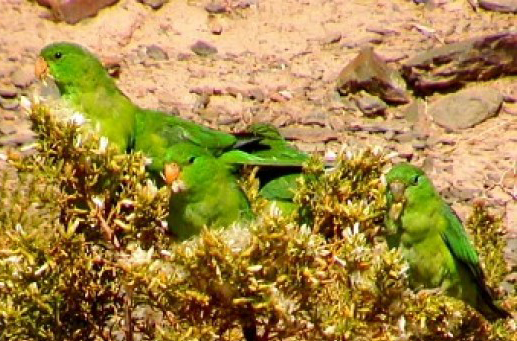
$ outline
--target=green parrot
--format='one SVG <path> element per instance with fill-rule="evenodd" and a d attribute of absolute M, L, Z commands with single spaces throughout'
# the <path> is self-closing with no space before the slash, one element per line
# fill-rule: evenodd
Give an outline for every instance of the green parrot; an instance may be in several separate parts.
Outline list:
<path fill-rule="evenodd" d="M 198 146 L 198 152 L 212 155 L 220 163 L 225 163 L 227 167 L 241 165 L 249 165 L 260 166 L 259 178 L 263 187 L 267 188 L 264 192 L 266 199 L 286 201 L 287 183 L 292 189 L 288 193 L 293 193 L 296 183 L 292 174 L 301 172 L 301 165 L 308 159 L 308 155 L 289 145 L 274 126 L 266 124 L 254 124 L 244 133 L 234 135 L 211 129 L 166 113 L 154 110 L 143 109 L 132 103 L 130 99 L 120 91 L 99 60 L 89 51 L 77 44 L 62 42 L 48 45 L 42 49 L 36 64 L 36 75 L 41 79 L 52 78 L 59 90 L 62 101 L 72 110 L 64 111 L 82 115 L 89 128 L 104 136 L 122 152 L 141 151 L 149 158 L 148 171 L 160 183 L 162 179 L 161 175 L 178 154 L 178 148 L 173 147 L 178 144 L 191 148 Z M 278 178 L 288 175 L 285 179 Z"/>
<path fill-rule="evenodd" d="M 64 112 L 72 116 L 76 114 L 80 115 L 84 113 L 84 119 L 80 120 L 90 125 L 90 128 L 105 137 L 122 151 L 127 151 L 132 146 L 136 124 L 135 114 L 139 109 L 119 90 L 114 81 L 105 70 L 102 64 L 95 56 L 79 45 L 68 43 L 57 43 L 46 46 L 41 51 L 35 66 L 35 72 L 37 77 L 44 80 L 48 77 L 52 78 L 58 88 L 63 100 L 59 104 L 66 104 Z"/>
<path fill-rule="evenodd" d="M 141 108 L 131 102 L 129 98 L 120 91 L 99 60 L 90 52 L 80 45 L 65 42 L 51 44 L 43 48 L 36 63 L 36 75 L 41 79 L 52 78 L 58 88 L 65 103 L 74 112 L 84 115 L 84 120 L 99 134 L 106 137 L 122 151 L 136 150 L 144 152 L 151 161 L 149 167 L 150 171 L 159 174 L 165 165 L 164 155 L 170 146 L 185 141 L 202 147 L 217 157 L 227 151 L 238 148 L 253 154 L 253 148 L 257 149 L 261 156 L 266 156 L 265 151 L 269 149 L 271 161 L 287 158 L 287 143 L 282 139 L 280 144 L 284 144 L 276 153 L 277 142 L 268 145 L 257 141 L 266 138 L 259 133 L 252 132 L 242 135 L 235 135 L 215 130 L 163 112 Z M 302 160 L 290 157 L 291 162 L 297 161 L 301 166 Z M 296 150 L 291 146 L 290 154 L 294 155 Z"/>
<path fill-rule="evenodd" d="M 510 317 L 509 313 L 495 304 L 492 292 L 486 285 L 482 268 L 477 254 L 465 231 L 461 222 L 455 213 L 440 196 L 429 179 L 421 169 L 406 163 L 401 163 L 392 167 L 390 171 L 386 174 L 388 211 L 385 217 L 385 222 L 388 232 L 387 241 L 390 247 L 399 247 L 410 266 L 409 275 L 411 285 L 416 289 L 425 288 L 429 289 L 438 288 L 444 291 L 448 295 L 462 300 L 472 306 L 490 320 Z"/>
<path fill-rule="evenodd" d="M 213 228 L 219 228 L 226 227 L 237 221 L 251 220 L 253 216 L 248 199 L 237 182 L 234 165 L 214 156 L 205 149 L 189 142 L 182 142 L 169 147 L 166 154 L 167 163 L 164 174 L 165 182 L 173 188 L 169 203 L 170 210 L 168 220 L 169 229 L 179 240 L 185 240 L 200 233 L 201 229 L 205 226 Z"/>

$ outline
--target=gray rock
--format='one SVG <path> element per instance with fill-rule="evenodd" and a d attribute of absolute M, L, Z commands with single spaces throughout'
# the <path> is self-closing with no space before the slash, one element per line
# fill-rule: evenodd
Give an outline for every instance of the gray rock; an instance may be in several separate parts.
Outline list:
<path fill-rule="evenodd" d="M 266 96 L 263 90 L 255 86 L 255 88 L 250 89 L 247 94 L 250 99 L 255 100 L 259 102 L 264 102 Z"/>
<path fill-rule="evenodd" d="M 227 7 L 223 5 L 220 1 L 212 1 L 205 6 L 205 10 L 210 13 L 217 14 L 226 13 L 227 11 Z"/>
<path fill-rule="evenodd" d="M 47 1 L 55 18 L 66 22 L 69 24 L 74 24 L 85 18 L 96 15 L 98 11 L 117 2 L 119 0 L 68 0 L 66 1 Z"/>
<path fill-rule="evenodd" d="M 0 86 L 0 97 L 8 99 L 11 99 L 17 97 L 18 93 L 18 89 L 15 87 L 11 85 L 4 85 Z"/>
<path fill-rule="evenodd" d="M 304 116 L 300 119 L 300 122 L 305 125 L 318 125 L 322 127 L 323 127 L 327 126 L 328 120 L 327 114 L 325 112 L 319 111 L 315 111 L 317 112 L 312 112 Z"/>
<path fill-rule="evenodd" d="M 0 136 L 5 135 L 11 135 L 15 133 L 16 133 L 16 127 L 13 123 L 9 123 L 0 121 Z"/>
<path fill-rule="evenodd" d="M 337 80 L 337 90 L 343 95 L 354 93 L 364 90 L 371 94 L 379 97 L 383 100 L 389 103 L 400 104 L 408 103 L 410 99 L 409 95 L 406 91 L 406 86 L 404 81 L 396 70 L 391 69 L 378 55 L 374 53 L 373 48 L 369 47 L 362 49 L 356 58 L 343 68 Z"/>
<path fill-rule="evenodd" d="M 493 11 L 511 13 L 517 13 L 517 0 L 479 0 L 478 3 L 480 7 L 486 10 Z"/>
<path fill-rule="evenodd" d="M 404 118 L 409 122 L 413 123 L 417 122 L 420 117 L 425 114 L 425 106 L 423 100 L 419 99 L 416 99 L 411 102 L 411 104 L 405 109 L 404 114 Z"/>
<path fill-rule="evenodd" d="M 416 150 L 424 150 L 428 146 L 426 142 L 427 141 L 414 141 L 412 144 L 413 148 Z"/>
<path fill-rule="evenodd" d="M 402 143 L 404 143 L 413 141 L 415 137 L 414 137 L 413 133 L 409 132 L 405 132 L 407 133 L 398 134 L 393 137 L 393 140 Z"/>
<path fill-rule="evenodd" d="M 323 44 L 334 44 L 339 42 L 342 38 L 342 34 L 339 32 L 331 32 L 324 37 L 322 41 Z"/>
<path fill-rule="evenodd" d="M 161 8 L 164 4 L 168 2 L 168 0 L 137 0 L 140 2 L 150 7 L 155 10 L 157 10 Z"/>
<path fill-rule="evenodd" d="M 27 65 L 23 67 L 16 70 L 11 76 L 11 80 L 14 85 L 20 88 L 25 88 L 27 87 L 35 81 L 35 76 L 33 67 Z"/>
<path fill-rule="evenodd" d="M 288 140 L 300 140 L 306 142 L 314 143 L 319 142 L 327 142 L 333 140 L 337 140 L 337 133 L 327 128 L 319 128 L 313 127 L 309 128 L 301 127 L 291 127 L 280 129 L 281 134 Z"/>
<path fill-rule="evenodd" d="M 167 60 L 169 59 L 168 55 L 162 48 L 157 45 L 152 44 L 154 45 L 149 45 L 145 47 L 146 53 L 147 56 L 151 59 L 159 61 Z"/>
<path fill-rule="evenodd" d="M 498 77 L 502 75 L 508 75 L 517 74 L 517 32 L 508 32 L 468 40 L 450 44 L 429 50 L 410 59 L 402 66 L 402 74 L 409 84 L 421 93 L 429 93 L 435 91 L 458 88 L 470 81 L 474 82 Z"/>
<path fill-rule="evenodd" d="M 517 238 L 509 238 L 507 242 L 507 246 L 505 252 L 505 258 L 511 266 L 517 268 Z"/>
<path fill-rule="evenodd" d="M 35 133 L 29 130 L 23 130 L 13 134 L 0 137 L 0 146 L 19 146 L 27 144 L 33 142 L 35 139 Z"/>
<path fill-rule="evenodd" d="M 476 87 L 463 90 L 457 93 L 445 96 L 430 105 L 428 112 L 436 123 L 450 130 L 455 130 L 468 128 L 480 123 L 487 119 L 496 115 L 500 109 L 503 99 L 501 93 L 494 89 L 486 87 Z"/>
<path fill-rule="evenodd" d="M 354 101 L 357 106 L 362 113 L 366 116 L 371 117 L 373 116 L 384 115 L 387 108 L 386 103 L 376 96 L 371 95 L 365 92 L 361 92 L 361 93 L 354 97 Z"/>
<path fill-rule="evenodd" d="M 207 42 L 200 40 L 197 41 L 197 42 L 192 45 L 190 47 L 193 52 L 200 56 L 207 56 L 215 54 L 218 52 L 217 48 L 213 45 Z"/>
<path fill-rule="evenodd" d="M 0 98 L 0 107 L 6 110 L 14 110 L 18 109 L 19 105 L 19 100 L 16 98 L 7 99 L 3 98 Z"/>

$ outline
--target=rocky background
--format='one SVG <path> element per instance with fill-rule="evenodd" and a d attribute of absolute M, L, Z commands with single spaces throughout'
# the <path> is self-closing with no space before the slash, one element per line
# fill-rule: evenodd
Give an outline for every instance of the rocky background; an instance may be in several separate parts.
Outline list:
<path fill-rule="evenodd" d="M 34 137 L 28 121 L 20 112 L 20 95 L 31 93 L 35 86 L 34 63 L 40 48 L 54 41 L 73 41 L 86 46 L 100 56 L 126 94 L 141 106 L 161 109 L 210 126 L 229 131 L 244 129 L 250 122 L 272 122 L 301 149 L 311 152 L 339 151 L 344 145 L 378 145 L 398 153 L 399 157 L 424 167 L 444 196 L 464 219 L 473 200 L 485 200 L 504 216 L 509 238 L 507 256 L 514 269 L 504 285 L 508 290 L 515 290 L 517 269 L 517 0 L 354 0 L 169 0 L 37 0 L 0 0 L 0 169 L 6 169 L 5 156 L 11 147 L 29 151 Z"/>

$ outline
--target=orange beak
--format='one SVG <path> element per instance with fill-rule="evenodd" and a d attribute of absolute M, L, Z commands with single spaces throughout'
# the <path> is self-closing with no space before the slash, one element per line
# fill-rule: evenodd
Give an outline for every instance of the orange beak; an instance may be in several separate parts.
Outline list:
<path fill-rule="evenodd" d="M 38 57 L 38 58 L 35 65 L 35 74 L 37 78 L 41 80 L 47 76 L 49 71 L 49 68 L 47 63 L 42 57 Z"/>
<path fill-rule="evenodd" d="M 164 173 L 163 177 L 166 184 L 171 185 L 174 181 L 178 179 L 181 173 L 179 165 L 175 163 L 169 163 L 164 166 Z"/>

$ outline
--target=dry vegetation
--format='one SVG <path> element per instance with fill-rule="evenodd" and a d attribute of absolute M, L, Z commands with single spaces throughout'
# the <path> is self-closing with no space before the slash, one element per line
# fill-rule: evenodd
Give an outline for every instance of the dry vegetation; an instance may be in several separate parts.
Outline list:
<path fill-rule="evenodd" d="M 381 174 L 390 161 L 381 152 L 368 149 L 343 152 L 333 170 L 326 169 L 317 157 L 308 162 L 295 199 L 301 206 L 300 215 L 280 217 L 256 204 L 260 217 L 250 226 L 235 226 L 224 231 L 204 231 L 200 237 L 184 243 L 176 243 L 167 236 L 164 220 L 167 214 L 169 190 L 157 187 L 146 178 L 145 158 L 141 154 L 118 155 L 98 138 L 78 135 L 76 126 L 57 123 L 46 108 L 34 106 L 30 115 L 40 139 L 38 153 L 23 159 L 11 154 L 11 161 L 18 173 L 2 176 L 0 191 L 0 340 L 242 340 L 241 326 L 256 328 L 262 340 L 516 340 L 515 321 L 499 321 L 491 326 L 477 313 L 460 301 L 438 295 L 415 295 L 407 286 L 407 265 L 396 250 L 388 250 L 383 240 L 384 189 Z M 485 207 L 477 205 L 467 224 L 484 260 L 489 283 L 497 284 L 507 271 L 501 254 L 504 246 L 500 220 L 490 215 Z M 506 308 L 514 312 L 517 305 L 516 297 L 502 297 Z M 254 190 L 252 178 L 247 189 Z"/>

